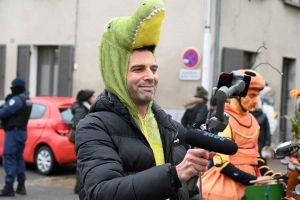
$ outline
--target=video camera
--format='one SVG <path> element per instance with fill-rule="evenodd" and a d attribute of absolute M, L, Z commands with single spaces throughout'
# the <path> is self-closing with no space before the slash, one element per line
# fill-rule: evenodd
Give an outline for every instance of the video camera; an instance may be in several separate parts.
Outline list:
<path fill-rule="evenodd" d="M 224 113 L 224 109 L 225 103 L 226 102 L 228 98 L 245 97 L 247 94 L 251 79 L 251 76 L 249 76 L 245 75 L 238 71 L 233 71 L 230 73 L 226 73 L 222 72 L 219 77 L 219 79 L 216 87 L 213 88 L 213 93 L 212 95 L 216 97 L 217 101 L 216 109 L 216 113 L 214 117 L 207 119 L 205 129 L 210 132 L 216 133 L 221 132 L 225 129 L 228 124 L 229 115 L 226 113 Z"/>

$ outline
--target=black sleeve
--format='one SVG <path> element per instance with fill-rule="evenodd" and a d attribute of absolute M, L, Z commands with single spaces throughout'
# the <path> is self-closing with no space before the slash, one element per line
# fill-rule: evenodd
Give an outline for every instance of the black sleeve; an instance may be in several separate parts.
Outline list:
<path fill-rule="evenodd" d="M 79 121 L 84 118 L 87 114 L 88 113 L 86 109 L 82 106 L 78 106 L 75 110 L 73 120 L 72 128 L 75 130 L 76 130 L 76 127 Z"/>
<path fill-rule="evenodd" d="M 181 118 L 181 122 L 182 126 L 186 128 L 187 126 L 186 113 L 186 112 L 185 110 L 183 117 Z"/>
<path fill-rule="evenodd" d="M 270 126 L 269 123 L 267 116 L 265 114 L 264 128 L 265 126 L 264 130 L 265 138 L 265 143 L 264 145 L 270 146 L 271 142 Z"/>
<path fill-rule="evenodd" d="M 197 111 L 196 117 L 193 124 L 203 124 L 207 121 L 206 120 L 208 112 L 207 106 L 203 103 L 199 106 L 199 107 Z"/>
<path fill-rule="evenodd" d="M 233 164 L 229 163 L 228 165 L 221 170 L 221 174 L 222 173 L 235 181 L 247 186 L 249 185 L 253 185 L 254 184 L 250 184 L 251 179 L 252 180 L 256 180 L 257 178 L 257 177 L 243 171 L 235 167 Z"/>

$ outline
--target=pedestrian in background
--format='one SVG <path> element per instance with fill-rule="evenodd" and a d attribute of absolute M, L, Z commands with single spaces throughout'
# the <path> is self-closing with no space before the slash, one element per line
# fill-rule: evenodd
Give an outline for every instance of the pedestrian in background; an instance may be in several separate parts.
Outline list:
<path fill-rule="evenodd" d="M 259 99 L 254 111 L 251 112 L 252 114 L 256 119 L 260 127 L 258 142 L 258 147 L 260 155 L 265 161 L 266 165 L 267 163 L 267 159 L 263 157 L 262 151 L 264 147 L 267 148 L 270 146 L 271 141 L 271 137 L 269 123 L 268 119 L 266 115 L 262 110 L 261 107 L 261 103 L 260 99 Z"/>
<path fill-rule="evenodd" d="M 26 195 L 25 182 L 26 178 L 25 171 L 25 163 L 23 157 L 23 153 L 27 136 L 27 125 L 30 115 L 32 107 L 32 103 L 27 92 L 25 88 L 25 80 L 20 77 L 16 77 L 11 83 L 11 89 L 10 87 L 12 93 L 7 96 L 5 100 L 5 104 L 0 110 L 0 120 L 2 120 L 2 125 L 4 129 L 5 133 L 3 152 L 2 160 L 4 169 L 6 174 L 5 179 L 5 184 L 2 190 L 0 190 L 0 197 L 11 196 L 15 196 L 15 192 L 19 194 Z M 18 183 L 16 192 L 13 187 L 15 180 L 16 177 Z"/>
<path fill-rule="evenodd" d="M 270 134 L 272 135 L 276 132 L 278 125 L 278 123 L 275 117 L 274 118 L 275 114 L 274 104 L 275 100 L 274 100 L 272 88 L 269 86 L 265 86 L 263 90 L 259 93 L 259 96 L 261 100 L 262 104 L 262 110 L 266 115 L 268 119 L 269 123 L 270 130 Z"/>
<path fill-rule="evenodd" d="M 71 111 L 73 115 L 71 133 L 69 136 L 69 138 L 70 142 L 74 143 L 75 139 L 75 135 L 76 127 L 79 121 L 85 117 L 88 113 L 92 103 L 94 102 L 95 98 L 95 91 L 86 89 L 87 90 L 80 90 L 77 94 L 76 98 L 76 102 L 73 103 L 71 107 Z M 76 194 L 78 194 L 79 188 L 82 187 L 78 173 L 78 169 L 76 172 L 76 182 L 74 190 L 75 195 Z"/>
<path fill-rule="evenodd" d="M 207 106 L 206 104 L 208 100 L 208 92 L 202 86 L 198 86 L 196 90 L 196 93 L 184 106 L 186 110 L 181 120 L 181 124 L 187 129 L 198 128 L 200 128 L 201 125 L 206 123 L 207 116 L 208 112 Z M 196 127 L 193 126 L 195 125 Z"/>
<path fill-rule="evenodd" d="M 210 99 L 210 108 L 207 115 L 207 119 L 209 119 L 215 116 L 217 107 L 217 100 L 215 96 L 212 96 Z"/>

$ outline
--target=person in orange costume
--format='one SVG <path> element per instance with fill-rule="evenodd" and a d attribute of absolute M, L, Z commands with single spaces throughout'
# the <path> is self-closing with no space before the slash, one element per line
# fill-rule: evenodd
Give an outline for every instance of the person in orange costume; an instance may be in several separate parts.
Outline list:
<path fill-rule="evenodd" d="M 265 82 L 263 77 L 253 70 L 248 69 L 238 70 L 238 71 L 245 75 L 251 76 L 251 80 L 248 91 L 247 96 L 243 97 L 233 98 L 230 104 L 226 103 L 224 111 L 229 114 L 229 123 L 223 132 L 221 132 L 217 135 L 232 139 L 238 144 L 238 150 L 236 154 L 231 156 L 217 153 L 214 159 L 214 166 L 202 175 L 202 184 L 198 181 L 198 186 L 202 191 L 203 200 L 240 200 L 244 194 L 246 186 L 251 185 L 250 180 L 261 180 L 267 178 L 264 176 L 271 176 L 282 175 L 279 173 L 275 173 L 266 166 L 263 159 L 259 157 L 258 147 L 259 125 L 253 115 L 248 112 L 253 111 L 258 101 L 259 92 L 265 87 Z"/>

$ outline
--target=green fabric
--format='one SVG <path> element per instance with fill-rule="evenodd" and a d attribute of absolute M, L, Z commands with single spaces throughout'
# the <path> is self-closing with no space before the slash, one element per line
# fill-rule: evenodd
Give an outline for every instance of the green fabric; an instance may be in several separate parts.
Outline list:
<path fill-rule="evenodd" d="M 253 186 L 247 186 L 245 192 L 245 196 L 244 200 L 278 200 L 283 197 L 284 197 L 284 189 L 282 184 L 270 184 L 272 185 L 265 184 L 267 185 Z"/>
<path fill-rule="evenodd" d="M 156 164 L 157 165 L 161 165 L 165 163 L 165 159 L 161 140 L 159 131 L 158 127 L 157 122 L 154 117 L 154 115 L 151 109 L 151 104 L 148 108 L 147 114 L 145 118 L 143 120 L 141 115 L 139 115 L 139 119 L 135 119 L 140 127 L 151 147 L 154 153 Z"/>
<path fill-rule="evenodd" d="M 106 89 L 119 97 L 120 101 L 127 107 L 133 116 L 137 116 L 138 112 L 132 101 L 127 89 L 126 80 L 129 58 L 132 51 L 135 48 L 152 45 L 158 46 L 162 23 L 164 19 L 164 3 L 160 0 L 146 0 L 132 16 L 123 17 L 111 19 L 107 24 L 103 33 L 99 47 L 100 55 L 100 68 L 102 76 Z M 152 19 L 147 19 L 150 15 Z M 155 13 L 155 16 L 151 15 Z"/>
<path fill-rule="evenodd" d="M 146 117 L 146 125 L 147 130 L 143 129 L 142 123 L 139 118 L 139 113 L 128 92 L 126 80 L 129 60 L 132 50 L 141 47 L 153 45 L 157 46 L 160 38 L 161 28 L 164 19 L 165 11 L 163 2 L 160 0 L 145 0 L 143 3 L 132 16 L 114 18 L 109 21 L 106 26 L 99 45 L 100 58 L 100 68 L 105 87 L 109 91 L 117 96 L 123 104 L 128 108 L 131 115 L 135 119 L 143 133 L 147 132 L 152 135 L 147 138 L 150 145 L 153 140 L 149 140 L 149 138 L 155 138 L 155 142 L 160 144 L 161 148 L 158 153 L 154 149 L 154 155 L 161 154 L 162 150 L 162 145 L 160 137 L 157 138 L 159 135 L 158 125 L 150 108 L 148 111 Z M 157 161 L 162 159 L 156 157 L 157 164 L 162 162 Z"/>

